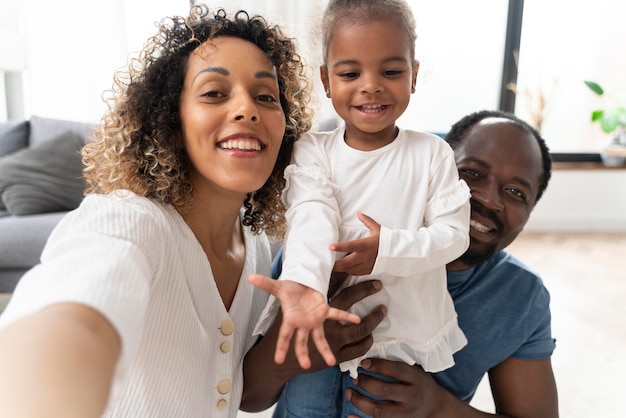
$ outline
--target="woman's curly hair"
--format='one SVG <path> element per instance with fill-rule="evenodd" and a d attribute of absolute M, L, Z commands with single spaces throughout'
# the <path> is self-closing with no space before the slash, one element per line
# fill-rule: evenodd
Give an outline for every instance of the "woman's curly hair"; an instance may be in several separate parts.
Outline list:
<path fill-rule="evenodd" d="M 263 50 L 277 70 L 281 105 L 285 114 L 286 128 L 277 160 L 271 175 L 261 189 L 249 194 L 244 201 L 245 213 L 243 223 L 257 233 L 262 231 L 281 238 L 285 230 L 284 208 L 280 196 L 285 184 L 283 172 L 290 160 L 294 141 L 311 128 L 312 112 L 310 105 L 311 86 L 302 57 L 297 53 L 294 40 L 285 36 L 279 27 L 270 25 L 260 16 L 250 16 L 244 11 L 239 11 L 230 19 L 222 8 L 211 14 L 206 5 L 192 6 L 188 17 L 176 16 L 163 19 L 159 24 L 158 33 L 149 39 L 137 57 L 131 60 L 127 69 L 116 71 L 113 87 L 106 100 L 109 110 L 103 117 L 91 140 L 82 150 L 84 168 L 83 173 L 88 185 L 86 193 L 110 193 L 119 189 L 127 189 L 138 195 L 170 204 L 184 212 L 193 204 L 193 190 L 189 178 L 190 161 L 181 146 L 182 135 L 180 109 L 181 94 L 189 56 L 203 42 L 221 36 L 234 36 L 251 42 Z"/>

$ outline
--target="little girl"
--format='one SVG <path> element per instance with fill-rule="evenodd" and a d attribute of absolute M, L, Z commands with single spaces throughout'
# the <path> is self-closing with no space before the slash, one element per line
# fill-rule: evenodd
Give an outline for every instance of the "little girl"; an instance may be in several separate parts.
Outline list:
<path fill-rule="evenodd" d="M 383 280 L 383 290 L 353 307 L 353 313 L 362 316 L 380 303 L 388 306 L 388 315 L 373 333 L 374 344 L 366 355 L 340 365 L 341 370 L 350 372 L 345 381 L 356 376 L 360 361 L 366 357 L 379 357 L 421 365 L 427 372 L 441 371 L 453 365 L 453 354 L 467 343 L 458 325 L 453 304 L 447 291 L 445 265 L 463 254 L 469 243 L 469 188 L 459 179 L 451 148 L 437 136 L 398 128 L 395 122 L 405 110 L 414 91 L 419 64 L 415 59 L 415 25 L 410 8 L 403 0 L 331 0 L 323 17 L 323 65 L 320 70 L 326 93 L 344 124 L 330 133 L 307 133 L 295 143 L 291 164 L 285 171 L 287 186 L 282 196 L 287 208 L 288 231 L 284 245 L 284 261 L 280 278 L 276 281 L 257 275 L 249 277 L 253 283 L 269 291 L 280 300 L 283 316 L 275 360 L 281 363 L 295 330 L 294 348 L 302 368 L 309 365 L 307 345 L 309 329 L 319 350 L 329 364 L 322 325 L 328 311 L 326 300 L 330 274 L 333 268 L 353 274 L 345 285 L 372 278 Z M 345 407 L 341 399 L 346 387 L 329 381 L 333 372 L 324 372 L 301 375 L 289 382 L 284 395 L 291 415 L 308 417 L 333 415 Z M 257 327 L 261 334 L 268 328 L 278 308 L 277 300 L 272 296 Z M 328 396 L 340 397 L 339 402 L 319 400 Z M 347 409 L 342 413 L 358 413 Z"/>

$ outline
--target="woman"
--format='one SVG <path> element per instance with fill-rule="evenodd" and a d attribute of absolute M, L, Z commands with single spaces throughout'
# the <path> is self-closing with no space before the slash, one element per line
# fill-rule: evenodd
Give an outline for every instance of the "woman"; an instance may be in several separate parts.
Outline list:
<path fill-rule="evenodd" d="M 40 263 L 23 277 L 0 321 L 0 403 L 5 416 L 68 417 L 110 416 L 155 417 L 235 416 L 241 400 L 243 355 L 253 344 L 251 331 L 268 297 L 244 280 L 251 273 L 270 273 L 270 251 L 266 234 L 280 236 L 285 228 L 280 193 L 284 185 L 282 173 L 290 158 L 293 141 L 310 128 L 309 87 L 304 76 L 304 66 L 291 40 L 260 18 L 240 12 L 230 19 L 222 9 L 211 15 L 205 6 L 194 6 L 189 16 L 164 19 L 137 59 L 116 76 L 109 109 L 92 141 L 83 149 L 84 173 L 90 187 L 80 207 L 61 222 L 48 241 Z"/>

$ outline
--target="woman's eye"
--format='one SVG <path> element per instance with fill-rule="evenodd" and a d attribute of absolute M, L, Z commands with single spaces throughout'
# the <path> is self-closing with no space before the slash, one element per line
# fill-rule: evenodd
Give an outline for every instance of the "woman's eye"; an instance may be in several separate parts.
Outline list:
<path fill-rule="evenodd" d="M 204 97 L 216 98 L 220 98 L 225 96 L 225 95 L 218 91 L 212 90 L 213 91 L 209 91 L 203 94 Z"/>
<path fill-rule="evenodd" d="M 257 97 L 259 101 L 265 102 L 269 102 L 273 103 L 278 101 L 277 100 L 273 95 L 265 94 L 264 95 L 260 95 Z"/>

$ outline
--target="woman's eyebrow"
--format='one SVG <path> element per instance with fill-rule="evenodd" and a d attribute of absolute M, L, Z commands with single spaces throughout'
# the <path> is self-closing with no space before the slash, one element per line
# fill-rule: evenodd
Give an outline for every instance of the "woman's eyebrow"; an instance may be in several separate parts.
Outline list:
<path fill-rule="evenodd" d="M 199 75 L 206 72 L 213 72 L 226 76 L 230 75 L 230 72 L 226 69 L 222 67 L 208 67 L 199 71 L 194 77 L 192 81 L 192 84 Z"/>
<path fill-rule="evenodd" d="M 255 77 L 258 78 L 267 78 L 276 79 L 276 75 L 272 72 L 266 71 L 259 71 L 255 73 Z"/>
<path fill-rule="evenodd" d="M 201 70 L 195 75 L 193 81 L 192 79 L 192 84 L 199 75 L 206 72 L 212 72 L 220 74 L 224 76 L 229 76 L 230 72 L 226 69 L 222 67 L 208 67 Z M 255 73 L 255 78 L 270 78 L 276 80 L 276 76 L 273 72 L 267 71 L 259 71 Z"/>

